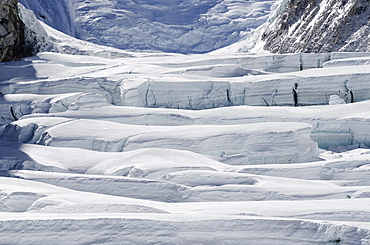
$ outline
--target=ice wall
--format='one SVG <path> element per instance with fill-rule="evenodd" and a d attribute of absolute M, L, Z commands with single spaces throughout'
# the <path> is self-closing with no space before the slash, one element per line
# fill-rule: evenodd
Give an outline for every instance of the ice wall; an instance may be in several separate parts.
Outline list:
<path fill-rule="evenodd" d="M 354 72 L 351 70 L 344 71 L 339 68 L 331 70 L 321 70 L 309 71 L 302 73 L 291 73 L 288 75 L 277 75 L 247 76 L 236 79 L 235 78 L 223 79 L 209 79 L 206 81 L 200 78 L 183 76 L 179 79 L 172 80 L 168 77 L 154 78 L 147 81 L 137 80 L 130 83 L 130 80 L 122 87 L 121 94 L 122 105 L 130 106 L 151 107 L 160 107 L 190 109 L 206 109 L 227 106 L 247 105 L 260 106 L 294 106 L 325 105 L 329 104 L 330 96 L 337 95 L 347 103 L 362 101 L 370 99 L 369 86 L 370 73 L 368 73 L 368 66 L 364 66 Z M 338 72 L 343 74 L 334 74 L 334 72 Z"/>
<path fill-rule="evenodd" d="M 39 113 L 54 113 L 69 110 L 75 110 L 105 106 L 109 104 L 103 96 L 99 94 L 89 93 L 67 93 L 69 94 L 47 95 L 16 94 L 0 95 L 0 123 L 5 125 L 19 119 L 25 115 Z"/>

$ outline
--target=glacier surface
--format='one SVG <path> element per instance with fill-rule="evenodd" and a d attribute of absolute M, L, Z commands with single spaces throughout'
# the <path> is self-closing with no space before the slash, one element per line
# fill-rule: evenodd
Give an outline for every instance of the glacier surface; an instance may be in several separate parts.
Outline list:
<path fill-rule="evenodd" d="M 42 52 L 21 61 L 0 63 L 0 240 L 5 244 L 274 244 L 370 244 L 370 151 L 369 53 L 277 54 L 237 54 L 253 35 L 260 33 L 264 21 L 271 22 L 283 9 L 285 1 L 148 1 L 140 5 L 132 1 L 57 1 L 50 7 L 50 2 L 21 0 L 25 6 L 33 9 L 43 22 L 36 22 L 32 12 L 22 9 L 23 18 L 28 21 Z M 75 38 L 81 34 L 94 43 L 110 42 L 117 38 L 117 31 L 128 34 L 141 29 L 140 33 L 129 48 L 162 49 L 176 52 L 134 52 L 100 45 Z M 211 53 L 186 55 L 180 52 L 203 52 L 216 48 L 217 39 L 224 45 L 243 36 L 245 40 Z M 217 36 L 226 28 L 251 28 L 224 41 Z M 157 27 L 168 42 L 156 43 L 153 35 L 144 40 L 142 35 L 154 32 Z M 197 37 L 208 38 L 202 47 L 186 41 L 184 37 L 191 34 L 195 42 Z M 87 23 L 93 20 L 100 28 L 112 23 L 112 29 L 87 29 Z M 127 16 L 132 17 L 125 27 L 117 24 Z M 209 20 L 209 27 L 199 24 L 204 20 Z M 241 17 L 250 8 L 256 11 Z M 178 40 L 172 33 L 180 29 Z M 177 49 L 167 43 L 177 42 Z M 67 33 L 55 30 L 45 22 Z M 174 19 L 174 14 L 187 19 Z M 107 33 L 98 36 L 96 30 Z"/>

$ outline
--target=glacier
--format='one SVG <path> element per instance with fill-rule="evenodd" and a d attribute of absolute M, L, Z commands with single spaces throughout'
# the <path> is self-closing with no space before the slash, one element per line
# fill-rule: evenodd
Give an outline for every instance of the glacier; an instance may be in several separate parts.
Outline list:
<path fill-rule="evenodd" d="M 20 6 L 21 16 L 29 28 L 29 42 L 34 42 L 39 53 L 16 62 L 0 63 L 0 240 L 6 244 L 230 244 L 370 244 L 370 191 L 369 52 L 338 52 L 314 54 L 304 53 L 298 54 L 245 53 L 262 47 L 257 37 L 286 10 L 288 1 L 145 1 L 65 1 L 19 0 L 25 7 Z"/>

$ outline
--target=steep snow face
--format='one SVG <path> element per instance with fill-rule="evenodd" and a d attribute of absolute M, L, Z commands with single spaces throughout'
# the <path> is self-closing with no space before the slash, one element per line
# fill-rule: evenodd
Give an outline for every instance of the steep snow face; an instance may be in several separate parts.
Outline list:
<path fill-rule="evenodd" d="M 264 23 L 269 15 L 271 7 L 277 0 L 251 0 L 245 1 L 223 0 L 184 0 L 168 1 L 151 0 L 147 1 L 97 0 L 88 1 L 82 0 L 60 0 L 51 2 L 46 0 L 21 0 L 20 2 L 34 11 L 40 20 L 61 31 L 70 35 L 99 44 L 125 49 L 155 50 L 169 52 L 192 53 L 201 53 L 206 52 L 235 43 L 245 37 L 253 30 Z"/>
<path fill-rule="evenodd" d="M 270 6 L 275 1 L 263 1 L 255 0 L 243 1 L 221 0 L 208 0 L 204 1 L 194 0 L 160 1 L 156 0 L 144 1 L 88 1 L 77 0 L 76 5 L 78 32 L 78 37 L 100 44 L 126 49 L 144 49 L 186 53 L 202 53 L 226 46 L 238 41 L 251 30 L 264 23 L 270 11 Z"/>
<path fill-rule="evenodd" d="M 39 19 L 44 22 L 58 30 L 62 31 L 67 34 L 73 36 L 75 35 L 74 18 L 74 12 L 72 4 L 72 0 L 56 0 L 52 1 L 46 0 L 19 0 L 19 2 L 27 8 L 32 10 Z"/>
<path fill-rule="evenodd" d="M 283 53 L 298 52 L 331 52 L 335 51 L 364 52 L 370 51 L 369 40 L 370 23 L 368 17 L 370 15 L 369 0 L 345 0 L 341 1 L 333 0 L 320 0 L 316 1 L 300 0 L 290 0 L 285 10 L 265 31 L 262 38 L 265 42 L 264 49 L 273 52 Z"/>

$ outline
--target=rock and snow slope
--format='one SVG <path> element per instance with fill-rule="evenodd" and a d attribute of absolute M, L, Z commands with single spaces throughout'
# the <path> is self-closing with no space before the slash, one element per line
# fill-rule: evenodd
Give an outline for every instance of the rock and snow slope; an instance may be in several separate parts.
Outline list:
<path fill-rule="evenodd" d="M 369 18 L 370 12 L 368 0 L 345 0 L 341 1 L 333 0 L 322 0 L 316 1 L 300 0 L 283 1 L 286 8 L 264 32 L 261 39 L 265 42 L 264 49 L 272 52 L 285 53 L 297 53 L 301 52 L 316 53 L 340 51 L 343 52 L 366 52 L 370 51 L 369 40 L 370 42 L 370 25 Z"/>
<path fill-rule="evenodd" d="M 0 175 L 0 243 L 10 244 L 285 244 L 370 244 L 370 165 L 369 92 L 369 53 L 300 54 L 282 55 L 250 55 L 231 53 L 188 55 L 165 53 L 137 53 L 101 46 L 67 36 L 42 24 L 50 42 L 49 51 L 21 61 L 0 64 Z M 96 2 L 97 9 L 113 0 Z M 166 9 L 166 6 L 149 6 L 145 8 Z M 231 4 L 244 4 L 237 1 L 226 1 Z M 337 151 L 320 150 L 318 147 Z"/>

